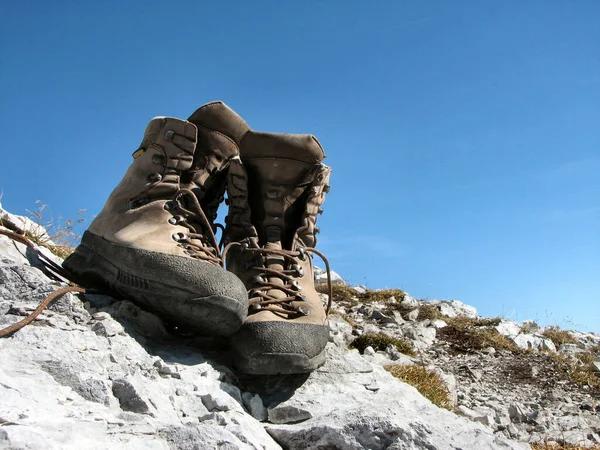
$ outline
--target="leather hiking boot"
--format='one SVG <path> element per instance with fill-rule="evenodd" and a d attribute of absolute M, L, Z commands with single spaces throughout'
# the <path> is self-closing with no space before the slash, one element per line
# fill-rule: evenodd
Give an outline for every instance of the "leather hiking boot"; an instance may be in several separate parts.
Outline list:
<path fill-rule="evenodd" d="M 316 219 L 328 188 L 330 168 L 321 163 L 325 156 L 322 148 L 314 136 L 265 133 L 249 131 L 241 141 L 241 158 L 232 159 L 228 177 L 228 196 L 229 210 L 224 240 L 226 245 L 223 256 L 227 268 L 238 276 L 248 289 L 249 311 L 243 326 L 230 340 L 234 355 L 234 365 L 241 372 L 251 374 L 283 374 L 311 372 L 325 362 L 325 349 L 329 336 L 327 313 L 315 288 L 312 253 L 316 253 L 323 258 L 329 271 L 329 265 L 321 253 L 314 249 L 317 234 Z"/>
<path fill-rule="evenodd" d="M 239 140 L 248 128 L 247 124 L 234 112 L 220 101 L 200 107 L 187 121 L 174 118 L 158 117 L 149 122 L 139 149 L 133 154 L 134 160 L 120 183 L 111 194 L 102 210 L 89 227 L 75 251 L 62 265 L 74 275 L 74 280 L 83 286 L 104 288 L 129 298 L 140 306 L 152 311 L 182 331 L 207 335 L 228 336 L 238 330 L 246 316 L 248 306 L 246 289 L 237 277 L 223 269 L 215 233 L 214 217 L 225 190 L 224 170 L 239 152 Z"/>

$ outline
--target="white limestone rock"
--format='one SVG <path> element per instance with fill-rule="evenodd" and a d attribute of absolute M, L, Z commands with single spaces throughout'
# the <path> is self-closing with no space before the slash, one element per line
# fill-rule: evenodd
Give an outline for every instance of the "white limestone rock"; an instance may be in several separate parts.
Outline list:
<path fill-rule="evenodd" d="M 477 310 L 473 307 L 457 300 L 443 300 L 439 305 L 440 313 L 448 317 L 453 318 L 459 316 L 465 316 L 473 318 L 477 318 Z"/>
<path fill-rule="evenodd" d="M 315 283 L 327 283 L 327 274 L 326 270 L 315 266 L 314 269 L 314 277 Z M 332 283 L 346 284 L 346 282 L 339 274 L 332 270 L 330 273 Z"/>
<path fill-rule="evenodd" d="M 364 358 L 355 350 L 347 351 L 345 347 L 353 332 L 352 327 L 334 319 L 331 325 L 335 335 L 327 348 L 327 365 L 311 374 L 244 379 L 230 370 L 229 355 L 218 346 L 212 348 L 210 340 L 187 339 L 171 335 L 160 319 L 128 301 L 99 295 L 74 296 L 68 295 L 59 300 L 34 323 L 7 339 L 0 339 L 0 417 L 5 425 L 0 428 L 0 448 L 54 449 L 107 448 L 147 449 L 192 448 L 255 449 L 303 448 L 376 449 L 447 449 L 526 449 L 526 445 L 505 439 L 488 428 L 436 407 L 418 393 L 414 388 L 395 379 L 379 365 L 392 362 L 397 355 L 389 349 Z M 59 285 L 49 280 L 35 265 L 35 258 L 23 247 L 0 235 L 0 324 L 14 323 Z M 406 322 L 403 332 L 424 350 L 434 343 L 436 328 Z M 360 315 L 364 331 L 381 331 L 381 325 L 370 318 L 376 308 L 367 316 Z M 412 364 L 416 361 L 404 356 L 396 361 Z M 402 333 L 396 324 L 394 336 Z"/>
<path fill-rule="evenodd" d="M 556 351 L 556 348 L 554 344 L 550 339 L 545 337 L 541 335 L 533 334 L 519 334 L 511 338 L 512 340 L 518 347 L 525 349 L 536 350 L 543 350 Z"/>
<path fill-rule="evenodd" d="M 528 449 L 527 445 L 509 441 L 498 437 L 481 425 L 459 417 L 448 411 L 437 408 L 422 396 L 412 387 L 398 381 L 382 368 L 371 364 L 369 372 L 360 372 L 354 369 L 352 353 L 343 354 L 333 345 L 328 349 L 328 361 L 325 366 L 310 375 L 302 385 L 294 387 L 292 396 L 279 404 L 310 411 L 312 418 L 296 424 L 268 425 L 267 430 L 285 449 L 314 449 L 323 448 L 350 449 L 448 449 L 452 448 L 475 449 Z M 266 392 L 261 396 L 265 399 L 281 397 L 279 392 Z M 330 361 L 337 361 L 342 359 L 347 363 L 343 370 L 337 365 L 330 365 Z M 377 390 L 368 389 L 374 384 L 378 386 Z"/>
<path fill-rule="evenodd" d="M 409 294 L 405 293 L 404 297 L 400 304 L 402 307 L 407 308 L 414 308 L 419 306 L 419 301 L 415 299 L 411 296 Z"/>
<path fill-rule="evenodd" d="M 516 336 L 521 333 L 521 326 L 515 322 L 511 321 L 502 320 L 499 324 L 495 326 L 495 329 L 501 334 L 507 337 L 512 338 Z"/>

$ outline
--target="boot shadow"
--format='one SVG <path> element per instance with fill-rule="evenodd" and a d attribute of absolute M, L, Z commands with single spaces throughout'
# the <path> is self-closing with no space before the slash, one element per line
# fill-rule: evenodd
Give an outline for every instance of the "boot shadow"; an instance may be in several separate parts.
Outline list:
<path fill-rule="evenodd" d="M 123 326 L 125 333 L 131 337 L 152 356 L 158 356 L 166 362 L 191 366 L 204 363 L 208 363 L 218 370 L 220 365 L 226 366 L 226 359 L 222 354 L 227 344 L 221 339 L 212 337 L 196 336 L 185 333 L 170 325 L 153 313 L 145 310 L 127 299 L 123 299 L 113 295 L 95 294 L 84 294 L 85 301 L 89 302 L 91 306 L 100 311 L 108 313 L 111 317 Z"/>
<path fill-rule="evenodd" d="M 264 406 L 268 409 L 276 406 L 290 399 L 294 394 L 310 377 L 311 373 L 303 373 L 299 374 L 275 375 L 252 375 L 238 374 L 239 386 L 242 390 L 258 394 L 263 401 Z"/>
<path fill-rule="evenodd" d="M 208 363 L 216 370 L 222 373 L 221 381 L 235 385 L 244 391 L 260 394 L 265 407 L 270 408 L 291 398 L 297 389 L 303 385 L 309 377 L 310 373 L 283 375 L 246 375 L 235 371 L 233 357 L 227 338 L 210 337 L 187 334 L 170 325 L 153 313 L 146 311 L 129 300 L 117 299 L 107 295 L 85 294 L 84 298 L 95 308 L 108 313 L 111 317 L 122 325 L 126 333 L 138 342 L 150 355 L 159 357 L 167 363 L 176 363 L 190 366 L 204 363 Z"/>

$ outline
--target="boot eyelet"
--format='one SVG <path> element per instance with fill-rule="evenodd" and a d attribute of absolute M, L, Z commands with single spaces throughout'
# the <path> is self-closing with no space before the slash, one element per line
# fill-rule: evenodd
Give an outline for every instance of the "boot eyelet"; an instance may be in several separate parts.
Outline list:
<path fill-rule="evenodd" d="M 304 272 L 301 266 L 297 264 L 295 264 L 290 268 L 295 271 L 298 277 L 302 277 L 304 276 Z"/>
<path fill-rule="evenodd" d="M 263 278 L 265 277 L 259 276 L 258 275 L 253 277 L 252 277 L 250 281 L 252 285 L 263 284 L 267 281 Z"/>
<path fill-rule="evenodd" d="M 298 292 L 302 290 L 302 286 L 296 281 L 294 281 L 290 283 L 290 284 L 293 290 L 294 290 Z"/>
<path fill-rule="evenodd" d="M 173 240 L 180 242 L 186 239 L 186 235 L 184 233 L 178 232 L 179 233 L 174 233 L 172 236 Z"/>
<path fill-rule="evenodd" d="M 181 216 L 173 216 L 168 219 L 169 224 L 176 225 L 181 222 L 182 218 Z"/>
<path fill-rule="evenodd" d="M 299 259 L 302 261 L 306 261 L 306 253 L 304 249 L 303 248 L 299 248 L 298 251 L 299 255 Z"/>
<path fill-rule="evenodd" d="M 172 141 L 175 134 L 175 132 L 171 130 L 167 130 L 165 134 L 165 139 L 168 141 Z"/>
<path fill-rule="evenodd" d="M 309 314 L 309 310 L 307 308 L 300 306 L 302 307 L 298 307 L 297 310 L 302 316 L 308 316 Z"/>
<path fill-rule="evenodd" d="M 158 173 L 152 173 L 147 177 L 147 181 L 150 183 L 156 183 L 161 181 L 162 180 L 162 176 Z"/>
<path fill-rule="evenodd" d="M 324 210 L 320 207 L 319 206 L 317 213 L 318 214 L 320 215 L 323 214 Z"/>
<path fill-rule="evenodd" d="M 171 201 L 167 201 L 164 205 L 164 207 L 163 208 L 168 211 L 172 210 L 174 207 L 175 206 L 173 202 Z"/>
<path fill-rule="evenodd" d="M 165 158 L 163 155 L 157 154 L 153 154 L 152 157 L 152 162 L 155 164 L 159 164 L 161 165 L 165 163 Z"/>
<path fill-rule="evenodd" d="M 320 233 L 320 228 L 317 226 L 315 226 L 314 230 L 314 234 L 316 235 Z"/>

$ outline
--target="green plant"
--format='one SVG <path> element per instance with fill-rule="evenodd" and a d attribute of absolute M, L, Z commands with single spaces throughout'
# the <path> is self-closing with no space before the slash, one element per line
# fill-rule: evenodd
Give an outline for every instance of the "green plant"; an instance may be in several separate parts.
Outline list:
<path fill-rule="evenodd" d="M 398 379 L 413 386 L 426 398 L 439 407 L 451 410 L 452 406 L 448 389 L 438 374 L 419 365 L 398 365 L 386 365 L 385 369 Z"/>
<path fill-rule="evenodd" d="M 415 353 L 414 350 L 408 341 L 400 338 L 396 338 L 383 333 L 364 333 L 354 340 L 350 345 L 351 348 L 356 348 L 362 353 L 366 348 L 370 346 L 377 351 L 384 351 L 389 345 L 393 345 L 400 352 L 414 357 Z"/>

